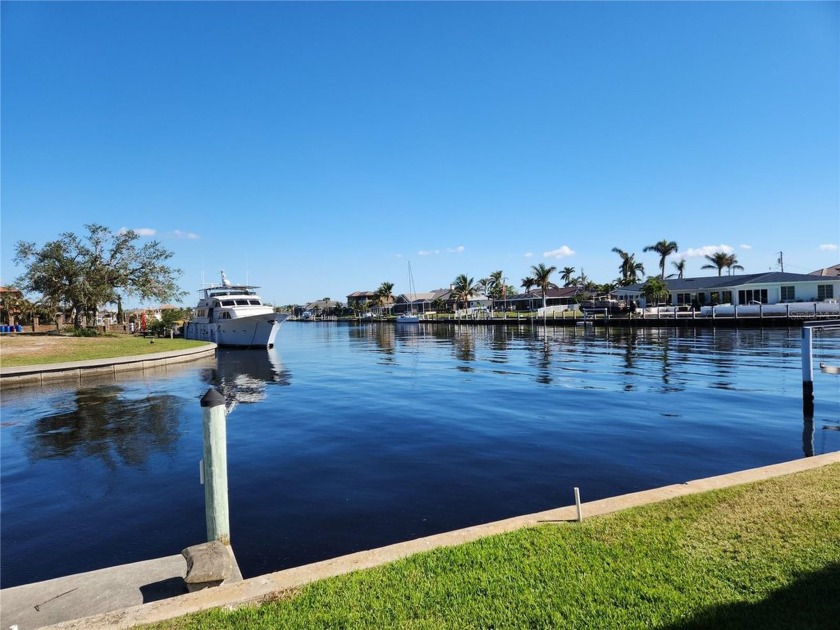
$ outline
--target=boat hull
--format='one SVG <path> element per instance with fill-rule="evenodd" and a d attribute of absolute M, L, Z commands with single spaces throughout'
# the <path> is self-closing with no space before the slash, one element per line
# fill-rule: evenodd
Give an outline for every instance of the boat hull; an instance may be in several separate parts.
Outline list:
<path fill-rule="evenodd" d="M 280 325 L 289 315 L 281 313 L 246 316 L 214 323 L 192 322 L 187 322 L 184 327 L 184 338 L 212 342 L 221 347 L 246 348 L 273 348 Z"/>

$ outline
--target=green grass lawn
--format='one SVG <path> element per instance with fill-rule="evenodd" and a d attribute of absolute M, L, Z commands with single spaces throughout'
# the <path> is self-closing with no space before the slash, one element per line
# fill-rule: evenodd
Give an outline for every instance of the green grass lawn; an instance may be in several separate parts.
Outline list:
<path fill-rule="evenodd" d="M 266 628 L 676 628 L 835 629 L 840 627 L 840 464 L 763 482 L 677 499 L 577 523 L 550 524 L 484 539 L 462 546 L 420 554 L 388 565 L 322 581 L 279 596 L 276 601 L 233 611 L 214 610 L 151 626 L 157 629 Z"/>
<path fill-rule="evenodd" d="M 40 337 L 22 335 L 22 336 L 0 338 L 0 364 L 3 368 L 130 356 L 185 349 L 205 345 L 207 342 L 180 339 L 158 338 L 147 338 L 124 335 L 85 337 L 44 336 Z"/>

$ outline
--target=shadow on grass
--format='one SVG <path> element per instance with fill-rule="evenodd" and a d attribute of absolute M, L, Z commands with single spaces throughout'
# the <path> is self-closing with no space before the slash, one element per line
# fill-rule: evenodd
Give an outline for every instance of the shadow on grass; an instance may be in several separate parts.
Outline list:
<path fill-rule="evenodd" d="M 762 601 L 755 603 L 739 603 L 712 607 L 700 612 L 691 621 L 665 626 L 665 630 L 696 630 L 708 628 L 754 628 L 763 630 L 774 629 L 840 629 L 840 564 L 833 564 L 820 571 L 806 575 L 788 587 L 778 590 Z"/>

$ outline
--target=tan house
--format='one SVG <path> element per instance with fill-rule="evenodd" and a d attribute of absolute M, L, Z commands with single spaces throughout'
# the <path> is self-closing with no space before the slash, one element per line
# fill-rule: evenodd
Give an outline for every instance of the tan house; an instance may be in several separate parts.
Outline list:
<path fill-rule="evenodd" d="M 378 303 L 378 297 L 377 293 L 369 291 L 357 291 L 348 295 L 347 296 L 347 306 L 354 310 L 365 310 Z"/>

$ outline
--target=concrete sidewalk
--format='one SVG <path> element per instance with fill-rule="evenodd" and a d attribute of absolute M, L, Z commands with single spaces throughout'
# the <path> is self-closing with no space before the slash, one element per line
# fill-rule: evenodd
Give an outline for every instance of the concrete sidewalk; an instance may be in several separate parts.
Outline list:
<path fill-rule="evenodd" d="M 192 593 L 163 598 L 168 588 L 176 587 L 185 567 L 183 558 L 179 556 L 121 567 L 0 591 L 3 629 L 18 624 L 18 630 L 28 630 L 53 623 L 55 628 L 99 629 L 110 628 L 128 628 L 141 624 L 153 623 L 216 607 L 233 608 L 270 599 L 277 593 L 303 586 L 311 582 L 385 564 L 420 552 L 467 543 L 484 537 L 545 523 L 574 521 L 578 516 L 574 505 L 431 536 L 260 576 Z M 783 476 L 840 462 L 840 452 L 837 452 L 610 498 L 583 504 L 582 511 L 585 518 L 697 493 Z M 90 607 L 74 605 L 70 588 L 79 588 L 78 599 L 90 601 Z M 119 583 L 131 581 L 135 584 L 121 594 L 111 594 L 120 588 Z M 24 601 L 21 592 L 10 592 L 31 588 Z M 48 589 L 38 590 L 43 585 L 49 585 Z"/>
<path fill-rule="evenodd" d="M 182 554 L 103 569 L 0 590 L 0 626 L 5 630 L 16 627 L 20 630 L 28 630 L 79 619 L 176 597 L 189 593 L 184 578 L 187 571 L 187 561 Z M 227 583 L 241 581 L 242 577 L 232 550 L 228 547 L 231 558 L 232 573 Z"/>
<path fill-rule="evenodd" d="M 187 593 L 183 578 L 186 572 L 186 561 L 181 554 L 174 556 L 103 569 L 6 589 L 0 591 L 0 615 L 3 629 L 17 626 L 19 630 L 26 630 L 151 602 Z"/>

